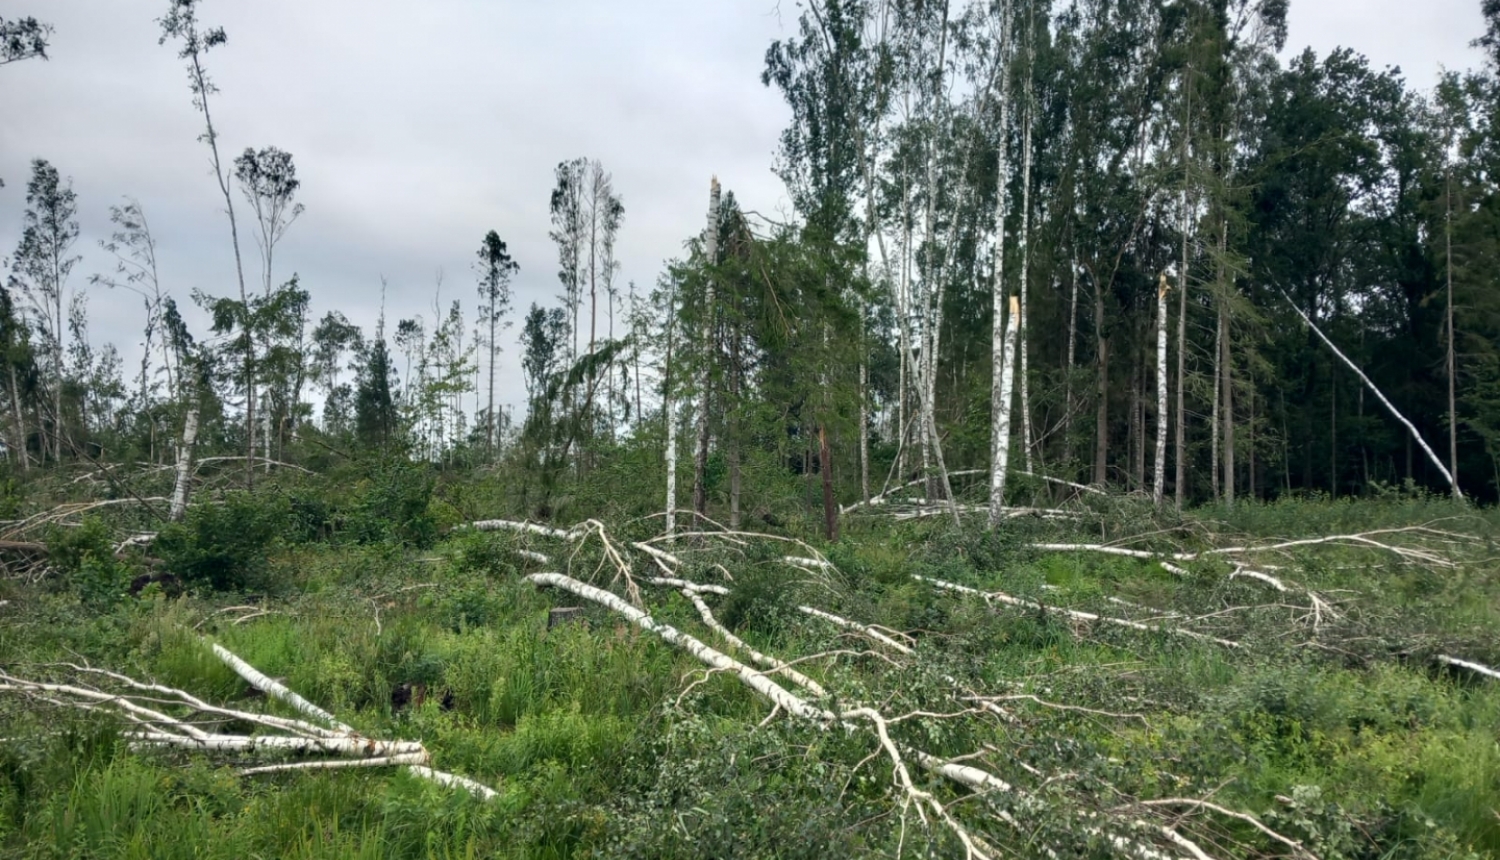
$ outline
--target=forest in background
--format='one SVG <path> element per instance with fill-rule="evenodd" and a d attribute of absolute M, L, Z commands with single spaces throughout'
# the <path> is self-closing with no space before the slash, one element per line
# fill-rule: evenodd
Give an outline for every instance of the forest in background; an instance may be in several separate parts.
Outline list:
<path fill-rule="evenodd" d="M 767 503 L 743 469 L 813 475 L 827 461 L 831 499 L 843 505 L 877 494 L 888 476 L 926 477 L 932 499 L 946 495 L 942 471 L 1017 469 L 1188 504 L 1316 493 L 1338 497 L 1405 485 L 1496 498 L 1497 321 L 1488 281 L 1494 251 L 1496 62 L 1417 86 L 1347 50 L 1283 62 L 1285 2 L 1099 2 L 1062 5 L 1017 0 L 996 4 L 817 3 L 767 52 L 762 81 L 782 92 L 793 114 L 776 162 L 799 218 L 787 224 L 743 208 L 731 190 L 712 198 L 708 225 L 650 289 L 617 283 L 616 237 L 627 227 L 623 194 L 596 159 L 560 162 L 550 204 L 560 290 L 556 303 L 511 308 L 514 260 L 501 236 L 476 226 L 475 297 L 363 332 L 338 311 L 310 319 L 310 288 L 275 267 L 277 245 L 295 238 L 299 183 L 291 154 L 274 147 L 221 152 L 212 109 L 234 102 L 215 88 L 207 67 L 225 34 L 197 23 L 195 4 L 174 6 L 162 36 L 181 53 L 214 165 L 239 284 L 180 296 L 160 280 L 148 215 L 136 201 L 109 208 L 117 232 L 87 258 L 77 245 L 79 201 L 59 168 L 39 157 L 26 184 L 25 236 L 12 252 L 1 320 L 5 443 L 17 471 L 107 453 L 114 460 L 171 464 L 189 412 L 197 411 L 199 449 L 297 462 L 324 449 L 399 449 L 420 460 L 459 467 L 508 463 L 531 478 L 517 504 L 547 509 L 558 484 L 633 446 L 663 451 L 673 422 L 696 496 L 736 511 Z M 143 299 L 139 366 L 125 367 L 118 348 L 89 339 L 87 288 L 128 288 Z M 7 57 L 45 56 L 45 26 L 27 18 L 8 26 Z M 495 377 L 521 372 L 526 408 L 515 416 L 496 404 Z M 1011 392 L 1002 397 L 1005 330 L 1015 330 Z M 1494 14 L 1477 44 L 1496 51 Z"/>
<path fill-rule="evenodd" d="M 184 64 L 238 282 L 181 296 L 162 280 L 147 211 L 133 200 L 109 209 L 115 234 L 86 258 L 66 167 L 33 160 L 0 316 L 0 857 L 529 857 L 1128 856 L 1135 860 L 1480 858 L 1500 851 L 1500 586 L 1493 559 L 1500 478 L 1500 301 L 1486 287 L 1499 229 L 1493 129 L 1500 116 L 1500 0 L 1483 0 L 1485 66 L 1419 87 L 1347 50 L 1283 60 L 1286 0 L 809 1 L 758 71 L 792 111 L 776 160 L 796 218 L 770 218 L 707 176 L 704 225 L 649 289 L 619 283 L 618 236 L 629 227 L 626 193 L 597 159 L 562 160 L 549 202 L 556 261 L 516 260 L 498 232 L 475 225 L 474 297 L 363 330 L 335 311 L 313 320 L 311 288 L 276 266 L 302 212 L 294 157 L 276 146 L 233 152 L 214 123 L 235 104 L 210 73 L 229 35 L 200 19 L 201 0 L 167 0 L 159 37 Z M 131 362 L 89 337 L 88 290 L 103 287 L 140 296 L 144 337 Z M 48 59 L 50 26 L 0 19 L 0 64 Z M 514 308 L 517 266 L 557 266 L 557 300 Z M 518 366 L 526 408 L 511 415 L 495 392 Z"/>

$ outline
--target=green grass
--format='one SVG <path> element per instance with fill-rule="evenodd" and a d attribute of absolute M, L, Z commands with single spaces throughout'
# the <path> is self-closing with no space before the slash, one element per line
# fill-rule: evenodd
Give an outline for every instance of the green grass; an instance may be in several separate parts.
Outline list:
<path fill-rule="evenodd" d="M 243 708 L 269 707 L 206 649 L 205 635 L 372 736 L 421 740 L 441 767 L 495 786 L 501 796 L 488 804 L 387 768 L 238 776 L 233 758 L 131 751 L 102 717 L 0 696 L 0 858 L 725 857 L 893 856 L 897 851 L 961 857 L 952 837 L 901 816 L 888 767 L 864 734 L 777 720 L 743 685 L 594 607 L 583 624 L 546 629 L 547 609 L 577 602 L 523 582 L 516 535 L 454 535 L 431 550 L 307 543 L 280 548 L 267 564 L 266 614 L 235 624 L 244 596 L 200 591 L 181 598 L 87 600 L 65 582 L 5 586 L 0 663 L 11 674 L 67 676 L 63 659 L 131 673 Z M 1260 816 L 1329 859 L 1500 856 L 1500 684 L 1439 671 L 1429 657 L 1444 652 L 1500 663 L 1500 577 L 1486 559 L 1496 516 L 1432 498 L 1356 503 L 1293 502 L 1198 512 L 1182 522 L 1151 523 L 1124 505 L 1083 529 L 1021 521 L 992 536 L 942 523 L 851 523 L 844 543 L 827 551 L 842 571 L 831 589 L 777 568 L 768 549 L 719 554 L 694 566 L 705 579 L 712 559 L 736 572 L 735 598 L 714 598 L 722 618 L 759 649 L 789 657 L 872 645 L 794 611 L 799 601 L 913 634 L 918 657 L 894 663 L 861 653 L 804 664 L 848 701 L 879 702 L 889 713 L 954 711 L 953 684 L 992 695 L 1028 695 L 1137 720 L 1009 700 L 1010 719 L 912 719 L 893 727 L 898 741 L 951 757 L 992 750 L 975 761 L 1065 810 L 1106 810 L 1133 797 L 1201 797 Z M 1314 633 L 1288 596 L 1228 575 L 1228 565 L 1204 559 L 1179 578 L 1144 560 L 1027 550 L 1031 540 L 1094 541 L 1159 531 L 1140 546 L 1187 548 L 1433 522 L 1479 539 L 1451 549 L 1465 564 L 1439 570 L 1354 546 L 1306 547 L 1271 558 L 1281 576 L 1337 600 L 1344 617 Z M 1242 652 L 1162 634 L 1076 624 L 1051 613 L 989 605 L 912 580 L 913 572 L 1071 608 L 1164 621 L 1168 612 L 1201 619 L 1194 627 L 1246 643 Z M 993 812 L 1006 798 L 971 798 L 917 774 L 1007 854 L 1034 854 L 1042 844 L 1086 846 L 1072 813 L 1044 816 L 1026 836 L 1000 826 Z M 647 590 L 656 618 L 716 644 L 681 596 Z M 394 711 L 390 693 L 404 683 L 428 690 L 427 702 Z M 1237 822 L 1218 820 L 1213 833 L 1275 853 Z M 599 560 L 589 549 L 572 561 L 581 577 Z"/>

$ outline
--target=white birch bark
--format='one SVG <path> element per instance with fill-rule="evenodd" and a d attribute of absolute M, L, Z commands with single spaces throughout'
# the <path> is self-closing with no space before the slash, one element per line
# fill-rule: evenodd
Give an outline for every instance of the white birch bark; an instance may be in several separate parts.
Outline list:
<path fill-rule="evenodd" d="M 192 473 L 192 464 L 199 422 L 199 409 L 195 404 L 189 410 L 185 418 L 183 436 L 177 452 L 176 475 L 169 510 L 169 520 L 176 522 L 183 520 L 187 506 Z"/>
<path fill-rule="evenodd" d="M 1168 419 L 1167 336 L 1168 321 L 1167 310 L 1167 295 L 1170 289 L 1164 272 L 1159 279 L 1157 306 L 1157 359 L 1156 363 L 1157 383 L 1156 444 L 1153 483 L 1153 499 L 1156 506 L 1160 508 L 1164 499 L 1164 490 Z"/>
<path fill-rule="evenodd" d="M 675 513 L 677 506 L 676 474 L 677 470 L 677 425 L 675 405 L 671 393 L 667 392 L 664 398 L 664 409 L 667 426 L 666 457 L 665 533 L 669 538 L 675 534 Z"/>
<path fill-rule="evenodd" d="M 304 715 L 319 720 L 342 732 L 353 734 L 354 730 L 349 726 L 339 721 L 331 714 L 308 701 L 275 680 L 270 678 L 219 644 L 214 643 L 211 647 L 217 656 L 248 683 L 265 694 L 281 701 Z M 410 748 L 394 752 L 411 752 Z"/>
<path fill-rule="evenodd" d="M 673 336 L 675 332 L 676 302 L 675 286 L 669 296 L 667 315 L 667 346 L 663 371 L 663 416 L 666 423 L 665 468 L 666 472 L 665 511 L 665 533 L 670 539 L 675 533 L 677 498 L 677 418 L 675 401 L 673 397 L 671 364 L 673 351 Z"/>
<path fill-rule="evenodd" d="M 992 529 L 1004 518 L 1004 495 L 1008 468 L 1011 428 L 1011 404 L 1013 392 L 1015 363 L 1014 354 L 1017 330 L 1023 325 L 1018 298 L 1010 297 L 1010 324 L 1005 326 L 1001 341 L 1001 365 L 993 409 L 991 489 L 989 512 L 989 524 Z"/>
<path fill-rule="evenodd" d="M 1021 261 L 1020 284 L 1020 309 L 1019 350 L 1020 400 L 1024 462 L 1027 473 L 1034 471 L 1033 452 L 1033 433 L 1029 381 L 1029 340 L 1027 327 L 1029 282 L 1029 247 L 1031 208 L 1032 138 L 1032 68 L 1028 59 L 1024 103 L 1022 194 L 1022 224 L 1018 238 Z"/>
<path fill-rule="evenodd" d="M 699 514 L 705 514 L 707 505 L 705 484 L 710 432 L 709 417 L 710 410 L 711 364 L 707 357 L 712 353 L 713 319 L 715 308 L 714 280 L 711 276 L 706 280 L 704 310 L 700 346 L 703 356 L 703 365 L 700 371 L 700 403 L 697 432 L 697 449 L 695 457 L 694 506 Z M 711 267 L 716 263 L 720 196 L 720 187 L 717 177 L 712 177 L 710 189 L 710 200 L 704 242 L 706 264 Z"/>
<path fill-rule="evenodd" d="M 722 671 L 734 673 L 743 683 L 789 713 L 802 718 L 824 723 L 832 723 L 838 719 L 834 713 L 810 705 L 804 700 L 782 687 L 766 675 L 712 648 L 694 637 L 655 620 L 651 616 L 614 594 L 558 573 L 538 573 L 526 577 L 534 584 L 559 588 L 606 607 L 623 616 L 639 628 L 657 635 L 670 644 L 682 648 L 710 667 Z"/>
<path fill-rule="evenodd" d="M 1010 80 L 1005 68 L 1010 28 L 1010 1 L 1001 4 L 1002 27 L 997 68 L 1002 80 L 1000 128 L 997 137 L 997 163 L 994 268 L 992 291 L 992 422 L 989 527 L 994 528 L 1001 521 L 1009 450 L 1010 398 L 1013 370 L 1007 344 L 1014 344 L 1014 319 L 1008 328 L 1006 317 L 1006 294 L 1004 283 L 1005 222 L 1008 194 L 1009 170 L 1007 138 L 1010 116 Z M 1013 297 L 1010 302 L 1012 317 L 1019 317 L 1019 304 Z"/>
<path fill-rule="evenodd" d="M 1455 497 L 1462 499 L 1462 494 L 1452 474 L 1414 426 L 1383 394 L 1357 365 L 1342 352 L 1283 291 L 1283 296 L 1296 313 L 1335 355 L 1358 376 L 1365 385 L 1397 420 L 1404 426 L 1414 440 L 1448 483 Z"/>

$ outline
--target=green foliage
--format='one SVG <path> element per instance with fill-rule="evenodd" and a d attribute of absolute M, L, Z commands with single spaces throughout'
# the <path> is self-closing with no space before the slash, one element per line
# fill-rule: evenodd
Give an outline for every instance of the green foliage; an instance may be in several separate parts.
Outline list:
<path fill-rule="evenodd" d="M 54 527 L 49 530 L 46 541 L 49 562 L 54 565 L 85 603 L 104 604 L 120 599 L 125 593 L 135 570 L 115 556 L 113 532 L 102 518 L 89 517 L 77 528 Z"/>
<path fill-rule="evenodd" d="M 186 584 L 206 586 L 216 590 L 237 590 L 267 586 L 262 576 L 268 568 L 269 554 L 280 541 L 289 523 L 290 507 L 284 496 L 231 492 L 220 503 L 195 505 L 189 509 L 183 522 L 169 524 L 162 529 L 153 545 L 153 551 L 163 560 L 165 569 L 181 577 Z"/>
<path fill-rule="evenodd" d="M 345 520 L 345 530 L 355 540 L 362 543 L 393 541 L 421 548 L 430 547 L 437 537 L 437 524 L 430 509 L 436 478 L 425 465 L 396 457 L 380 457 L 369 464 L 367 477 L 358 488 Z"/>

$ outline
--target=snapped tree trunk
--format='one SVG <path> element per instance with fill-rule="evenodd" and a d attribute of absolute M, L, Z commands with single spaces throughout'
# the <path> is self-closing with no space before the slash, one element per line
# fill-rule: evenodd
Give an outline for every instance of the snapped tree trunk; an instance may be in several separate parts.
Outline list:
<path fill-rule="evenodd" d="M 1394 406 L 1354 362 L 1338 349 L 1333 343 L 1291 299 L 1283 291 L 1282 296 L 1294 310 L 1325 345 L 1358 376 L 1365 385 L 1397 420 L 1407 429 L 1410 439 L 1418 445 L 1449 484 L 1456 498 L 1464 498 L 1452 474 L 1410 421 L 1401 413 Z M 1409 454 L 1408 454 L 1408 475 L 1413 474 Z"/>
<path fill-rule="evenodd" d="M 1007 476 L 1010 440 L 1011 420 L 1011 403 L 1013 391 L 1015 361 L 1014 354 L 1017 331 L 1022 325 L 1019 300 L 1013 296 L 1009 299 L 1010 320 L 1004 331 L 1001 344 L 1002 355 L 1000 377 L 997 381 L 995 399 L 993 406 L 991 484 L 989 512 L 989 525 L 992 529 L 998 525 L 1003 517 L 1004 495 Z"/>
<path fill-rule="evenodd" d="M 703 365 L 700 371 L 701 384 L 694 477 L 694 509 L 700 515 L 707 515 L 706 473 L 710 438 L 710 402 L 712 379 L 711 356 L 713 352 L 712 336 L 715 307 L 714 282 L 711 272 L 706 280 L 703 324 L 700 345 Z M 710 200 L 705 237 L 705 259 L 710 271 L 716 262 L 720 197 L 720 185 L 714 176 L 711 180 Z"/>
<path fill-rule="evenodd" d="M 180 522 L 184 517 L 189 498 L 193 459 L 199 422 L 199 408 L 196 403 L 190 407 L 185 419 L 182 438 L 178 449 L 174 487 L 169 509 L 169 519 L 174 522 Z"/>

